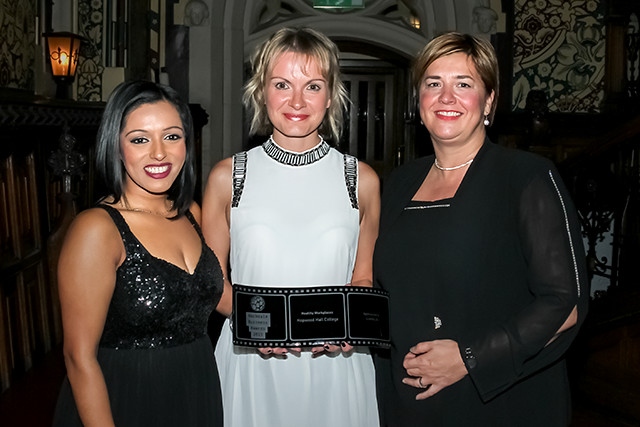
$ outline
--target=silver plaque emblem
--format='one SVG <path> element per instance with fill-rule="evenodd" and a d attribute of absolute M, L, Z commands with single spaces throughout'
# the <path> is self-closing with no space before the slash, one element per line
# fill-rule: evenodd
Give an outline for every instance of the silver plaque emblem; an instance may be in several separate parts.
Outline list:
<path fill-rule="evenodd" d="M 250 305 L 253 310 L 257 312 L 264 310 L 265 306 L 265 300 L 260 296 L 253 296 L 250 301 Z"/>

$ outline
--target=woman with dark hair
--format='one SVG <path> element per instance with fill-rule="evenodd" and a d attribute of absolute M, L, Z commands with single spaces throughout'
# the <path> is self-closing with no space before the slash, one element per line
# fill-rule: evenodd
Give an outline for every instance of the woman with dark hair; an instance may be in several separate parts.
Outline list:
<path fill-rule="evenodd" d="M 330 147 L 324 138 L 339 139 L 347 97 L 339 74 L 338 49 L 325 35 L 308 28 L 283 28 L 272 35 L 258 50 L 253 59 L 253 74 L 245 86 L 244 101 L 252 117 L 251 132 L 272 135 L 260 146 L 219 162 L 210 173 L 203 201 L 203 230 L 207 241 L 219 257 L 224 271 L 229 260 L 231 283 L 265 287 L 297 287 L 351 285 L 372 286 L 372 257 L 379 217 L 379 184 L 377 175 L 369 166 Z M 328 425 L 374 427 L 378 425 L 373 364 L 367 349 L 330 345 L 298 349 L 241 347 L 233 344 L 230 321 L 226 320 L 215 350 L 220 367 L 226 427 L 274 426 L 296 424 L 315 427 Z"/>
<path fill-rule="evenodd" d="M 486 129 L 493 119 L 498 97 L 498 63 L 494 49 L 487 41 L 461 33 L 445 33 L 431 40 L 418 55 L 413 66 L 414 87 L 418 95 L 420 119 L 428 131 L 435 153 L 402 166 L 391 175 L 383 192 L 380 229 L 374 256 L 375 285 L 389 291 L 391 349 L 376 355 L 376 372 L 381 416 L 383 426 L 568 426 L 571 406 L 564 356 L 586 315 L 589 296 L 586 263 L 579 220 L 559 173 L 549 160 L 533 154 L 496 145 L 487 138 Z"/>
<path fill-rule="evenodd" d="M 119 136 L 129 112 L 144 104 L 153 104 L 163 101 L 170 103 L 176 111 L 183 126 L 183 136 L 186 153 L 183 165 L 166 194 L 168 200 L 172 201 L 176 214 L 183 215 L 191 206 L 196 183 L 195 162 L 195 148 L 192 117 L 188 105 L 180 100 L 178 94 L 171 87 L 159 85 L 146 81 L 136 81 L 121 85 L 113 94 L 106 106 L 98 133 L 98 137 L 96 149 L 96 168 L 104 183 L 109 194 L 114 197 L 113 203 L 118 203 L 122 197 L 127 174 L 124 163 L 120 160 L 122 148 Z"/>
<path fill-rule="evenodd" d="M 172 88 L 145 81 L 120 83 L 108 100 L 97 136 L 97 169 L 110 193 L 95 206 L 79 214 L 70 227 L 60 254 L 58 276 L 64 335 L 64 355 L 67 371 L 54 416 L 54 426 L 108 425 L 127 426 L 222 426 L 222 413 L 219 380 L 211 342 L 206 332 L 209 315 L 216 307 L 222 294 L 223 278 L 218 260 L 205 243 L 199 226 L 200 210 L 193 197 L 195 187 L 193 126 L 189 109 Z"/>

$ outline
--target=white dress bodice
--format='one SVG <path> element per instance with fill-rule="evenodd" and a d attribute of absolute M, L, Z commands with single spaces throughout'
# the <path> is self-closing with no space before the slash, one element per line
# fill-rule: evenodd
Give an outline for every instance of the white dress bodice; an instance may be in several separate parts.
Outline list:
<path fill-rule="evenodd" d="M 344 285 L 350 283 L 355 261 L 359 232 L 359 213 L 357 201 L 357 162 L 353 157 L 345 156 L 323 142 L 309 152 L 299 155 L 283 151 L 270 140 L 262 146 L 234 156 L 233 198 L 230 219 L 230 276 L 232 283 L 254 286 L 283 287 L 298 287 Z M 287 425 L 350 427 L 378 427 L 378 419 L 373 362 L 366 348 L 358 348 L 352 353 L 314 356 L 307 348 L 300 353 L 291 352 L 285 357 L 261 356 L 256 349 L 233 345 L 231 325 L 228 319 L 223 326 L 216 348 L 216 357 L 220 372 L 223 399 L 225 427 L 265 427 Z"/>

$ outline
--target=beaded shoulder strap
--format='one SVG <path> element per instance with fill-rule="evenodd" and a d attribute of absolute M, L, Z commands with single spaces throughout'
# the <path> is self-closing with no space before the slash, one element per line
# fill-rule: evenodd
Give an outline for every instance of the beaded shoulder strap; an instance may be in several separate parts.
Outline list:
<path fill-rule="evenodd" d="M 358 160 L 353 156 L 344 153 L 344 173 L 347 190 L 351 204 L 353 209 L 359 209 L 358 203 L 357 192 L 357 164 Z"/>
<path fill-rule="evenodd" d="M 231 207 L 238 207 L 241 196 L 243 191 L 245 180 L 247 160 L 247 151 L 236 153 L 233 157 L 232 186 L 233 185 L 232 203 Z"/>

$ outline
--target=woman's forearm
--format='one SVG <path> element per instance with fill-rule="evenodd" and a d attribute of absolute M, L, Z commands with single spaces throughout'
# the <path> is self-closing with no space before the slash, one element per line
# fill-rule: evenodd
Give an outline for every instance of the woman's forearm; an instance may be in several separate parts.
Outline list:
<path fill-rule="evenodd" d="M 114 426 L 106 384 L 100 367 L 96 359 L 79 361 L 71 356 L 65 354 L 65 363 L 75 402 L 81 419 L 85 427 L 98 426 Z"/>

